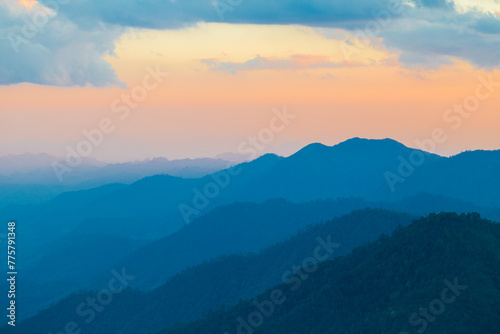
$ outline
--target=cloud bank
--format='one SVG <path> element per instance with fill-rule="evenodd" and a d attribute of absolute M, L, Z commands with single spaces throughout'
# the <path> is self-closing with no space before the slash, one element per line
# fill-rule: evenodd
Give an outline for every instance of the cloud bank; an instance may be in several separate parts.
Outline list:
<path fill-rule="evenodd" d="M 202 22 L 222 22 L 230 24 L 296 24 L 314 27 L 339 28 L 354 33 L 383 18 L 385 13 L 390 13 L 390 19 L 377 34 L 384 45 L 399 52 L 401 62 L 408 66 L 436 67 L 460 59 L 480 67 L 489 69 L 500 67 L 500 15 L 494 11 L 473 9 L 463 12 L 455 2 L 446 0 L 231 0 L 70 0 L 41 0 L 30 9 L 12 1 L 0 0 L 0 49 L 2 56 L 0 67 L 0 85 L 13 84 L 23 82 L 62 86 L 96 86 L 123 85 L 110 65 L 102 59 L 105 55 L 113 54 L 115 41 L 130 28 L 169 29 L 181 29 Z M 265 66 L 266 60 L 257 58 L 243 66 Z M 269 67 L 294 65 L 267 61 Z M 30 35 L 29 22 L 38 30 Z M 218 64 L 220 68 L 231 68 L 232 64 Z"/>

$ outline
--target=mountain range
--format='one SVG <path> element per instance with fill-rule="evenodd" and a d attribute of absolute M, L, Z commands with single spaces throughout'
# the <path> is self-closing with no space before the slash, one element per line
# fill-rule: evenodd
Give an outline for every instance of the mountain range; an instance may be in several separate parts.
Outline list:
<path fill-rule="evenodd" d="M 156 158 L 148 160 L 132 162 L 107 164 L 90 158 L 82 158 L 82 162 L 78 166 L 58 175 L 54 168 L 54 164 L 68 166 L 64 159 L 51 156 L 47 154 L 28 154 L 0 156 L 0 208 L 10 204 L 32 204 L 47 201 L 64 192 L 82 190 L 113 183 L 120 183 L 129 184 L 149 176 L 165 174 L 179 177 L 192 178 L 200 177 L 233 166 L 235 162 L 214 158 L 185 159 L 171 160 L 164 158 Z"/>
<path fill-rule="evenodd" d="M 24 249 L 18 256 L 19 268 L 27 275 L 19 279 L 20 291 L 19 298 L 26 306 L 19 313 L 20 320 L 30 316 L 80 289 L 101 289 L 109 281 L 110 273 L 124 268 L 137 277 L 127 285 L 133 289 L 116 298 L 124 298 L 128 293 L 156 305 L 153 296 L 176 277 L 200 266 L 210 272 L 210 265 L 226 268 L 218 258 L 226 255 L 232 266 L 249 261 L 245 254 L 258 252 L 257 257 L 274 244 L 285 241 L 313 224 L 369 207 L 420 216 L 446 211 L 461 213 L 476 212 L 489 219 L 500 221 L 500 178 L 500 151 L 476 151 L 445 157 L 410 148 L 390 139 L 376 140 L 355 138 L 331 147 L 312 143 L 288 158 L 271 154 L 227 168 L 227 161 L 213 159 L 175 162 L 161 159 L 145 162 L 103 166 L 91 166 L 83 177 L 91 181 L 69 186 L 42 184 L 0 184 L 0 207 L 0 220 L 17 220 L 21 229 L 17 241 Z M 235 304 L 235 300 L 222 293 L 220 300 L 212 297 L 191 313 L 182 308 L 166 322 L 155 319 L 155 331 L 171 325 L 176 321 L 193 320 L 224 303 Z M 240 287 L 242 297 L 249 298 L 278 282 L 269 279 L 266 284 L 254 282 L 247 289 Z M 30 163 L 15 176 L 44 174 L 42 170 L 30 170 Z M 52 162 L 48 156 L 39 156 L 43 163 Z M 16 163 L 6 164 L 5 170 L 15 169 Z M 364 241 L 374 240 L 378 235 L 371 234 Z M 344 227 L 351 234 L 354 226 Z"/>
<path fill-rule="evenodd" d="M 477 213 L 459 215 L 452 213 L 431 214 L 410 224 L 411 216 L 380 210 L 362 210 L 331 221 L 309 227 L 292 238 L 267 248 L 257 254 L 226 256 L 189 269 L 173 277 L 156 290 L 146 293 L 128 288 L 116 294 L 111 301 L 92 313 L 84 307 L 84 301 L 99 295 L 98 291 L 80 291 L 69 296 L 52 307 L 23 322 L 19 328 L 42 333 L 64 328 L 70 321 L 79 329 L 95 334 L 108 333 L 156 333 L 162 326 L 170 329 L 159 332 L 164 334 L 213 333 L 364 333 L 381 331 L 385 333 L 421 333 L 425 330 L 430 333 L 494 333 L 500 324 L 498 314 L 500 310 L 500 225 L 480 218 Z M 356 248 L 367 240 L 372 242 Z"/>
<path fill-rule="evenodd" d="M 371 201 L 397 201 L 424 193 L 470 203 L 482 208 L 496 208 L 500 202 L 500 181 L 498 177 L 500 169 L 500 151 L 488 151 L 466 152 L 450 158 L 441 157 L 406 147 L 392 140 L 369 140 L 356 138 L 332 147 L 316 144 L 309 145 L 290 157 L 284 158 L 269 154 L 252 161 L 199 178 L 184 178 L 167 175 L 149 176 L 129 185 L 112 184 L 88 190 L 65 193 L 48 202 L 35 205 L 12 205 L 0 210 L 0 217 L 6 220 L 15 218 L 30 224 L 30 232 L 38 237 L 29 244 L 37 244 L 44 233 L 55 239 L 84 224 L 86 228 L 104 228 L 125 237 L 152 239 L 170 234 L 196 218 L 219 206 L 236 202 L 260 202 L 280 197 L 295 202 L 305 202 L 321 199 L 358 197 Z M 426 157 L 420 166 L 415 166 L 411 174 L 399 175 L 402 159 L 410 161 L 415 152 Z M 403 181 L 393 184 L 389 175 L 399 176 Z"/>
<path fill-rule="evenodd" d="M 121 303 L 111 304 L 106 309 L 107 315 L 100 316 L 87 325 L 84 320 L 81 325 L 83 330 L 93 333 L 115 333 L 121 328 L 122 333 L 149 333 L 174 325 L 177 321 L 195 320 L 211 310 L 217 310 L 222 304 L 233 305 L 241 298 L 250 298 L 280 282 L 284 271 L 296 265 L 301 265 L 302 260 L 313 252 L 318 245 L 318 238 L 325 247 L 332 247 L 323 251 L 325 259 L 347 254 L 355 247 L 369 241 L 374 241 L 380 234 L 389 234 L 399 226 L 405 226 L 411 223 L 412 215 L 381 210 L 365 209 L 322 223 L 314 224 L 304 228 L 297 235 L 278 239 L 283 241 L 271 245 L 263 244 L 257 253 L 241 252 L 226 252 L 224 256 L 210 256 L 200 249 L 193 249 L 193 253 L 205 254 L 207 260 L 195 266 L 181 270 L 152 291 L 145 293 L 133 289 L 120 294 Z M 78 291 L 47 310 L 26 321 L 26 326 L 41 333 L 63 328 L 65 324 L 65 316 L 57 317 L 58 314 L 67 314 L 67 310 L 76 310 L 82 301 L 106 287 L 111 275 L 109 270 L 105 281 L 97 287 L 97 291 Z M 110 313 L 120 316 L 123 304 L 130 305 L 133 300 L 145 306 L 135 311 L 135 316 L 122 314 L 120 320 L 109 324 L 108 318 Z M 135 268 L 120 263 L 114 268 L 126 268 L 125 272 L 134 278 L 128 286 L 137 286 L 136 281 L 142 279 L 143 273 Z M 146 256 L 145 249 L 142 255 L 157 263 L 160 257 L 168 267 L 169 256 L 158 257 L 155 253 Z M 282 206 L 286 203 L 269 202 L 262 214 L 269 214 L 273 207 Z M 183 254 L 200 240 L 196 240 L 184 248 L 184 253 L 179 250 L 171 251 L 170 254 Z M 292 211 L 283 221 L 293 223 L 289 220 L 295 215 Z M 212 240 L 208 240 L 205 247 L 218 245 Z M 147 267 L 153 264 L 142 260 L 141 267 Z M 241 210 L 239 215 L 245 215 L 249 210 Z M 235 214 L 241 208 L 234 207 Z M 227 233 L 233 233 L 240 225 Z M 264 236 L 256 232 L 256 238 Z M 44 319 L 59 319 L 48 322 Z M 177 255 L 176 260 L 185 258 Z M 242 237 L 234 237 L 235 242 Z M 279 227 L 273 227 L 277 232 Z M 200 220 L 199 225 L 205 224 Z"/>
<path fill-rule="evenodd" d="M 162 334 L 245 333 L 272 334 L 283 333 L 401 333 L 497 333 L 500 326 L 500 239 L 500 228 L 498 224 L 483 220 L 476 214 L 440 213 L 420 220 L 405 228 L 397 229 L 391 237 L 383 237 L 371 244 L 354 249 L 350 255 L 300 269 L 292 277 L 251 300 L 243 301 L 228 309 L 213 312 L 204 319 L 188 324 L 179 324 L 176 328 L 158 332 Z"/>

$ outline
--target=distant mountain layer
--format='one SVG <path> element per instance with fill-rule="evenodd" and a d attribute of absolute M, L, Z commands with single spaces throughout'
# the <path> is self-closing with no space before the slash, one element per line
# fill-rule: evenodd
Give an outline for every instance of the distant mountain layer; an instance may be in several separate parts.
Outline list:
<path fill-rule="evenodd" d="M 56 163 L 66 166 L 66 162 L 62 159 L 43 154 L 35 155 L 27 154 L 0 157 L 0 209 L 10 204 L 34 204 L 49 200 L 66 191 L 81 190 L 113 183 L 122 183 L 129 184 L 149 176 L 166 174 L 179 177 L 194 178 L 203 176 L 229 167 L 235 164 L 234 162 L 218 159 L 207 158 L 193 159 L 169 160 L 164 158 L 157 158 L 150 160 L 134 162 L 113 164 L 106 164 L 92 159 L 84 158 L 79 166 L 60 172 L 60 179 L 52 166 Z"/>
<path fill-rule="evenodd" d="M 204 159 L 169 161 L 165 159 L 156 159 L 148 162 L 117 164 L 80 171 L 76 169 L 67 175 L 69 184 L 85 183 L 87 187 L 109 183 L 129 183 L 148 175 L 167 174 L 171 176 L 155 176 L 138 181 L 138 185 L 131 185 L 135 190 L 130 200 L 138 202 L 144 198 L 161 198 L 167 189 L 177 194 L 173 202 L 166 199 L 162 201 L 163 205 L 174 207 L 177 211 L 179 204 L 185 204 L 194 209 L 185 215 L 191 219 L 191 213 L 201 211 L 226 203 L 237 201 L 259 201 L 275 198 L 284 198 L 294 201 L 305 201 L 328 198 L 349 197 L 361 197 L 371 200 L 394 200 L 424 192 L 466 201 L 485 207 L 499 206 L 500 194 L 497 190 L 500 183 L 500 151 L 479 151 L 467 152 L 448 158 L 409 148 L 391 139 L 377 140 L 354 138 L 331 147 L 320 144 L 311 144 L 287 158 L 267 154 L 251 162 L 240 164 L 228 171 L 222 171 L 211 176 L 199 177 L 228 167 L 229 162 L 215 159 Z M 101 204 L 114 210 L 116 199 L 121 194 L 115 194 Z M 32 183 L 29 175 L 21 174 L 22 183 Z M 194 180 L 174 180 L 172 176 L 194 177 Z"/>
<path fill-rule="evenodd" d="M 313 264 L 298 271 L 282 284 L 260 295 L 252 302 L 242 302 L 227 311 L 212 312 L 205 319 L 162 332 L 168 334 L 256 333 L 260 334 L 311 333 L 349 333 L 353 334 L 378 333 L 456 333 L 460 334 L 481 333 L 497 333 L 500 326 L 500 225 L 483 220 L 476 214 L 462 215 L 443 213 L 422 219 L 407 227 L 397 230 L 391 238 L 384 237 L 372 244 L 355 249 L 352 254 L 323 263 L 318 266 Z"/>
<path fill-rule="evenodd" d="M 182 178 L 165 175 L 152 176 L 109 192 L 97 191 L 75 192 L 64 195 L 64 201 L 70 210 L 60 204 L 60 199 L 35 207 L 20 206 L 0 210 L 0 218 L 30 221 L 50 230 L 61 230 L 60 225 L 71 228 L 84 221 L 106 218 L 111 222 L 117 220 L 141 222 L 145 228 L 140 232 L 148 238 L 158 237 L 169 233 L 218 206 L 237 202 L 259 202 L 275 198 L 282 198 L 296 202 L 305 202 L 320 199 L 346 197 L 359 197 L 373 201 L 395 201 L 422 193 L 426 193 L 472 203 L 481 207 L 498 207 L 500 200 L 500 151 L 486 151 L 466 152 L 450 158 L 445 158 L 411 149 L 391 140 L 368 140 L 356 138 L 332 147 L 316 144 L 310 145 L 288 158 L 266 155 L 256 160 L 200 178 Z"/>
<path fill-rule="evenodd" d="M 25 154 L 0 156 L 0 175 L 8 176 L 20 173 L 28 173 L 43 169 L 52 168 L 52 163 L 64 160 L 47 154 L 33 154 L 27 153 Z M 106 165 L 106 164 L 90 158 L 82 158 L 81 166 L 86 168 L 91 167 L 97 167 Z"/>
<path fill-rule="evenodd" d="M 79 317 L 82 328 L 85 332 L 96 333 L 147 334 L 173 325 L 179 321 L 196 320 L 209 310 L 218 310 L 222 304 L 233 305 L 241 298 L 251 298 L 280 282 L 284 273 L 296 266 L 301 266 L 306 258 L 319 254 L 323 260 L 347 254 L 355 247 L 369 241 L 374 241 L 380 234 L 390 234 L 397 226 L 410 224 L 412 216 L 381 210 L 362 210 L 327 222 L 310 226 L 291 238 L 266 248 L 258 254 L 224 256 L 188 269 L 172 277 L 157 289 L 147 293 L 128 291 L 117 297 L 121 301 L 111 304 L 89 324 L 85 323 L 86 317 Z M 26 321 L 19 328 L 42 333 L 63 329 L 70 316 L 82 302 L 93 296 L 96 292 L 80 291 L 63 300 L 56 305 Z M 143 274 L 125 266 L 125 274 L 136 277 L 128 283 L 132 283 Z M 131 305 L 134 301 L 142 306 L 138 308 L 126 309 L 124 305 Z M 164 262 L 154 256 L 159 267 Z M 111 279 L 109 271 L 107 281 Z"/>
<path fill-rule="evenodd" d="M 54 157 L 47 154 L 28 154 L 0 156 L 0 183 L 25 184 L 44 184 L 53 185 L 57 184 L 72 185 L 76 184 L 99 185 L 118 182 L 129 183 L 145 177 L 160 174 L 167 174 L 182 177 L 200 177 L 213 172 L 230 167 L 236 163 L 232 161 L 216 158 L 207 158 L 171 160 L 164 158 L 155 158 L 150 160 L 122 163 L 107 164 L 90 158 L 81 158 L 81 162 L 75 167 L 68 165 L 65 159 Z M 57 163 L 69 168 L 68 172 L 61 173 L 63 179 L 59 179 L 54 167 Z"/>

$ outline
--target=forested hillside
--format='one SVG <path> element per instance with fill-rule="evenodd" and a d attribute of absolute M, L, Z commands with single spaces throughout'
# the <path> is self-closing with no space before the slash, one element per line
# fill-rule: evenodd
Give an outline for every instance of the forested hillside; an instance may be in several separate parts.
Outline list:
<path fill-rule="evenodd" d="M 270 290 L 256 298 L 256 302 L 245 301 L 228 310 L 211 313 L 206 319 L 161 332 L 163 334 L 176 334 L 255 333 L 259 334 L 292 333 L 364 334 L 369 333 L 451 333 L 468 334 L 472 333 L 491 334 L 498 333 L 500 325 L 500 225 L 481 219 L 478 214 L 458 215 L 451 212 L 431 215 L 395 232 L 392 237 L 383 237 L 371 244 L 357 248 L 349 255 L 326 262 L 315 268 L 304 269 L 293 279 Z"/>

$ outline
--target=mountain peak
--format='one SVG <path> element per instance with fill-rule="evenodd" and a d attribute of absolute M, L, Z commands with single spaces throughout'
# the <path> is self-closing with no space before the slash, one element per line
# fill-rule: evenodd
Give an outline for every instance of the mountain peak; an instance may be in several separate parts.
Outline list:
<path fill-rule="evenodd" d="M 371 147 L 376 145 L 379 147 L 388 147 L 386 148 L 392 147 L 403 148 L 401 147 L 407 148 L 405 145 L 395 140 L 390 138 L 376 139 L 370 139 L 366 138 L 354 137 L 338 144 L 333 147 L 340 146 L 348 146 L 351 148 L 362 147 L 366 147 L 370 146 Z"/>
<path fill-rule="evenodd" d="M 306 146 L 293 155 L 304 158 L 326 154 L 336 151 L 348 151 L 352 154 L 354 152 L 361 154 L 365 152 L 374 152 L 374 150 L 381 152 L 391 150 L 409 149 L 409 148 L 395 140 L 389 138 L 381 139 L 370 139 L 355 137 L 339 143 L 333 146 L 329 146 L 319 143 L 313 143 Z"/>

